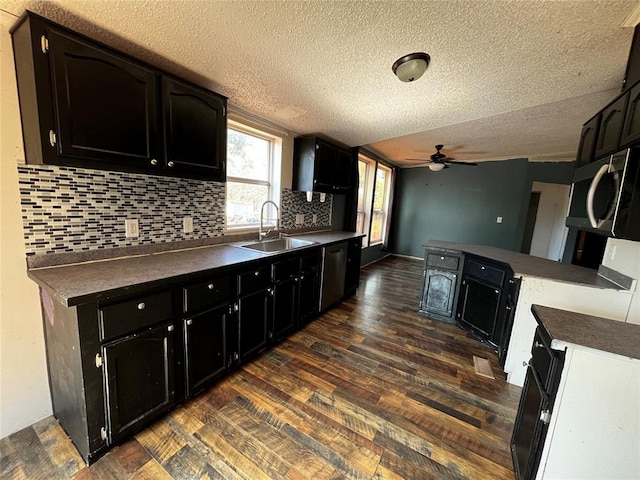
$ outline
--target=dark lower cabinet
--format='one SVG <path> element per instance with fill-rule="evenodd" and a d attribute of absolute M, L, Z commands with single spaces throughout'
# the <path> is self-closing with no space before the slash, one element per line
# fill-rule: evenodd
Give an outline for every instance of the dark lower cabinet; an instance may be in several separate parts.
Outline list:
<path fill-rule="evenodd" d="M 362 244 L 362 237 L 350 239 L 347 245 L 347 262 L 345 278 L 345 297 L 355 293 L 359 285 Z"/>
<path fill-rule="evenodd" d="M 460 296 L 460 304 L 458 310 L 458 320 L 474 331 L 489 339 L 493 339 L 501 298 L 501 291 L 492 285 L 489 285 L 471 277 L 467 277 L 462 280 Z"/>
<path fill-rule="evenodd" d="M 510 445 L 517 480 L 533 480 L 536 476 L 559 384 L 564 361 L 564 353 L 550 349 L 551 338 L 542 327 L 537 327 L 532 348 L 532 354 L 522 391 Z"/>
<path fill-rule="evenodd" d="M 277 341 L 288 335 L 297 326 L 298 296 L 298 277 L 293 277 L 282 282 L 275 284 L 273 288 L 273 298 L 272 325 L 269 336 L 272 340 Z"/>
<path fill-rule="evenodd" d="M 187 396 L 192 396 L 201 390 L 212 381 L 226 372 L 228 364 L 226 335 L 226 326 L 229 313 L 229 305 L 224 305 L 183 320 L 183 327 Z"/>
<path fill-rule="evenodd" d="M 449 319 L 453 317 L 454 301 L 458 274 L 454 272 L 441 270 L 429 269 L 426 271 L 423 292 L 423 297 L 421 303 L 421 309 L 433 315 L 439 315 Z"/>
<path fill-rule="evenodd" d="M 319 290 L 319 278 L 317 269 L 301 274 L 299 279 L 298 294 L 298 321 L 299 325 L 303 325 L 307 323 L 318 314 Z"/>
<path fill-rule="evenodd" d="M 248 358 L 256 354 L 266 347 L 268 340 L 268 331 L 270 315 L 271 289 L 264 289 L 245 296 L 238 299 L 239 352 L 240 362 L 244 361 Z"/>
<path fill-rule="evenodd" d="M 136 334 L 102 346 L 102 359 L 104 363 L 104 379 L 107 410 L 107 428 L 105 433 L 108 444 L 116 443 L 145 424 L 153 417 L 172 407 L 174 398 L 174 324 L 167 324 Z"/>

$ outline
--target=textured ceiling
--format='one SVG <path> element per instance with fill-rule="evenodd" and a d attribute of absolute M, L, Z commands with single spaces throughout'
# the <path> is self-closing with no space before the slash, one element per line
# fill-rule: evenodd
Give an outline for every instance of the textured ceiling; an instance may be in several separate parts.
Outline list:
<path fill-rule="evenodd" d="M 428 157 L 436 143 L 445 143 L 445 152 L 462 160 L 520 158 L 565 159 L 574 156 L 581 124 L 615 96 L 621 86 L 633 30 L 620 26 L 638 6 L 638 1 L 536 1 L 532 0 L 448 1 L 226 1 L 172 0 L 160 1 L 62 0 L 45 2 L 36 0 L 0 0 L 0 8 L 18 16 L 26 8 L 228 96 L 230 105 L 301 134 L 321 133 L 349 146 L 366 145 L 398 164 L 408 157 Z M 426 74 L 415 83 L 401 83 L 390 70 L 394 60 L 413 51 L 426 51 L 433 59 Z"/>

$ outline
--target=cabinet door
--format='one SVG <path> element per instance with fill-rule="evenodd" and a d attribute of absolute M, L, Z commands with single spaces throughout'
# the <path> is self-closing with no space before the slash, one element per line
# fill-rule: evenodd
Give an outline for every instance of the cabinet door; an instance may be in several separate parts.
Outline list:
<path fill-rule="evenodd" d="M 297 323 L 297 300 L 298 278 L 291 278 L 291 279 L 275 285 L 273 289 L 273 311 L 271 333 L 270 337 L 275 340 L 279 340 L 284 337 L 293 330 Z"/>
<path fill-rule="evenodd" d="M 319 139 L 316 139 L 316 146 L 314 172 L 314 186 L 313 190 L 319 192 L 332 193 L 334 190 L 334 181 L 336 165 L 336 159 L 337 147 Z"/>
<path fill-rule="evenodd" d="M 621 145 L 627 145 L 640 139 L 640 83 L 631 89 L 626 110 L 625 118 L 622 135 L 620 142 Z"/>
<path fill-rule="evenodd" d="M 495 328 L 501 296 L 501 290 L 497 289 L 493 286 L 485 284 L 470 277 L 463 278 L 459 301 L 458 319 L 462 322 L 471 327 L 477 332 L 481 334 L 489 340 L 491 339 Z"/>
<path fill-rule="evenodd" d="M 258 352 L 266 346 L 268 337 L 267 338 L 269 315 L 269 306 L 271 295 L 270 290 L 265 289 L 243 297 L 239 299 L 238 319 L 239 325 L 240 353 L 240 361 L 244 361 L 248 357 Z"/>
<path fill-rule="evenodd" d="M 535 478 L 537 468 L 544 443 L 545 423 L 541 419 L 541 415 L 548 403 L 547 396 L 536 380 L 533 371 L 529 366 L 522 391 L 518 410 L 511 439 L 511 450 L 514 463 L 514 468 L 517 480 L 527 480 Z"/>
<path fill-rule="evenodd" d="M 355 292 L 359 285 L 361 256 L 361 238 L 349 240 L 347 254 L 347 261 L 345 281 L 345 295 L 350 294 Z"/>
<path fill-rule="evenodd" d="M 601 118 L 601 115 L 597 115 L 583 126 L 580 137 L 576 159 L 576 168 L 583 166 L 594 160 L 595 147 L 596 145 Z"/>
<path fill-rule="evenodd" d="M 83 165 L 82 159 L 93 163 L 116 164 L 134 167 L 151 167 L 152 159 L 158 159 L 159 131 L 157 85 L 156 73 L 115 54 L 71 37 L 64 33 L 51 28 L 49 35 L 50 55 L 56 123 L 56 147 L 60 157 L 74 160 L 72 164 Z"/>
<path fill-rule="evenodd" d="M 129 336 L 102 347 L 104 366 L 104 376 L 107 408 L 108 444 L 114 444 L 145 424 L 152 418 L 172 406 L 174 397 L 174 353 L 173 344 L 174 338 L 173 325 L 164 325 L 138 334 Z"/>
<path fill-rule="evenodd" d="M 427 269 L 425 277 L 425 282 L 423 294 L 422 309 L 428 313 L 434 313 L 442 316 L 449 317 L 453 316 L 453 307 L 457 277 L 455 272 L 446 271 L 431 269 Z"/>
<path fill-rule="evenodd" d="M 166 145 L 166 167 L 173 171 L 204 176 L 219 181 L 225 181 L 226 147 L 226 112 L 225 99 L 213 93 L 174 79 L 162 77 L 162 86 L 164 129 Z"/>
<path fill-rule="evenodd" d="M 596 158 L 614 153 L 619 149 L 620 142 L 624 119 L 624 112 L 628 95 L 624 95 L 607 108 L 602 113 L 602 118 L 597 141 L 595 156 Z"/>
<path fill-rule="evenodd" d="M 353 157 L 350 151 L 338 148 L 337 151 L 336 164 L 334 174 L 334 185 L 336 188 L 336 193 L 344 193 L 351 188 L 352 167 Z"/>
<path fill-rule="evenodd" d="M 226 340 L 226 319 L 228 312 L 228 304 L 189 318 L 184 320 L 184 341 L 187 395 L 192 396 L 201 389 L 209 382 L 224 373 L 227 367 Z"/>
<path fill-rule="evenodd" d="M 311 271 L 306 273 L 301 274 L 299 281 L 298 303 L 299 307 L 298 314 L 299 319 L 298 321 L 299 325 L 303 325 L 313 318 L 318 313 L 319 287 L 318 275 L 317 271 Z"/>

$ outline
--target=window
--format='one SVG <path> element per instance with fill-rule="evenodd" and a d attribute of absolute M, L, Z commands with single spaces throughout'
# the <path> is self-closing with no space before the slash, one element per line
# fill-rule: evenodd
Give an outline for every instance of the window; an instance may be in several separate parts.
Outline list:
<path fill-rule="evenodd" d="M 226 208 L 226 230 L 255 229 L 259 224 L 262 204 L 269 199 L 279 204 L 279 190 L 281 143 L 281 139 L 270 134 L 230 120 L 228 124 L 227 157 Z M 272 226 L 275 224 L 276 213 L 270 205 L 268 211 L 265 211 L 265 224 Z"/>
<path fill-rule="evenodd" d="M 387 228 L 391 184 L 392 170 L 385 166 L 365 156 L 360 153 L 358 163 L 359 177 L 358 200 L 356 224 L 357 232 L 365 234 L 363 241 L 363 248 L 384 242 Z"/>

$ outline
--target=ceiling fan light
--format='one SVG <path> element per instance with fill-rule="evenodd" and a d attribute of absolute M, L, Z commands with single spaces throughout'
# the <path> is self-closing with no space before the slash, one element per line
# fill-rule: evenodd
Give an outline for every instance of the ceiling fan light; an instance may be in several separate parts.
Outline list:
<path fill-rule="evenodd" d="M 428 165 L 428 168 L 432 171 L 437 172 L 442 170 L 445 168 L 445 164 L 441 163 L 432 163 Z"/>
<path fill-rule="evenodd" d="M 393 64 L 392 69 L 395 75 L 403 82 L 411 82 L 417 80 L 425 73 L 430 61 L 430 56 L 423 52 L 416 52 L 400 58 Z"/>

